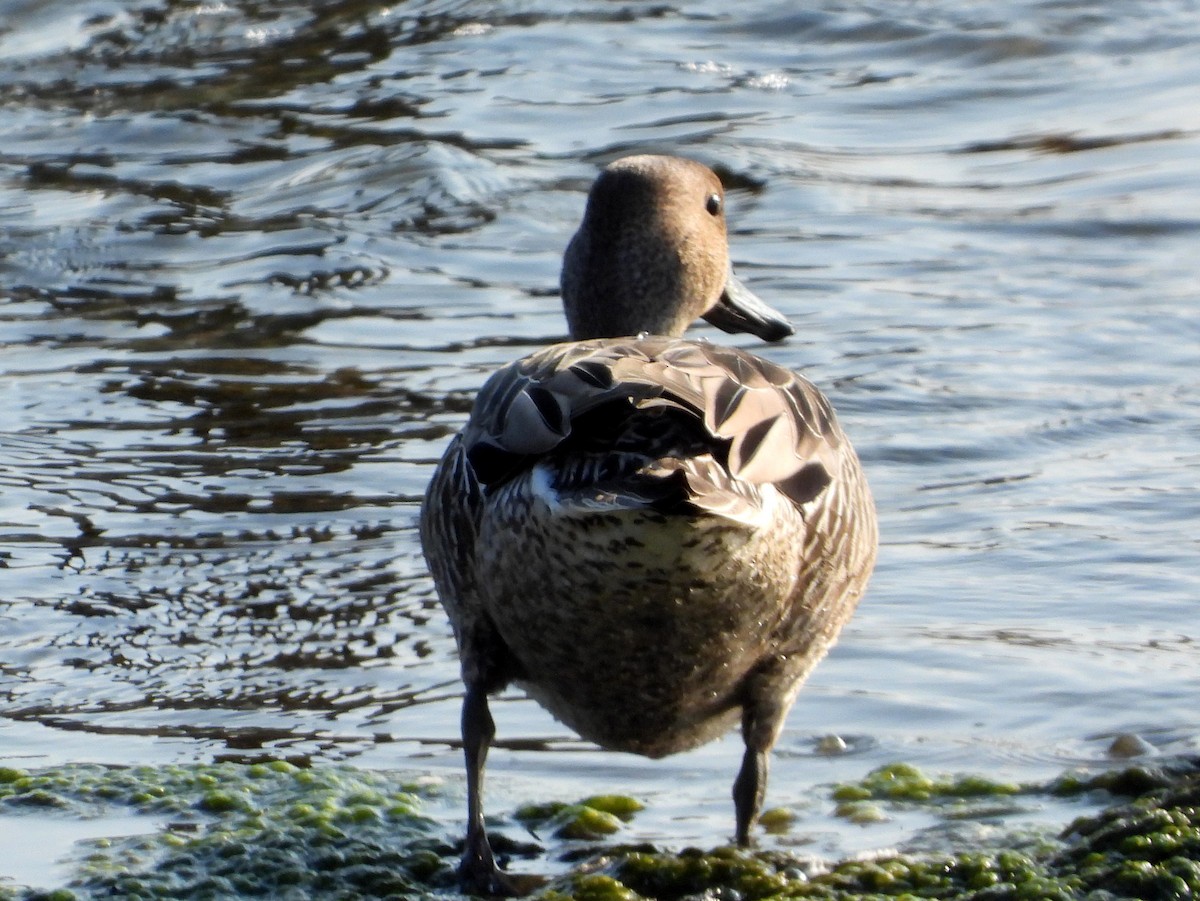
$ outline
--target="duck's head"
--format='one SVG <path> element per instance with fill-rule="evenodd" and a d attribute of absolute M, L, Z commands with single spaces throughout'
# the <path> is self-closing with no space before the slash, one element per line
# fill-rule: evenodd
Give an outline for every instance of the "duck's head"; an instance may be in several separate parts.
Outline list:
<path fill-rule="evenodd" d="M 749 291 L 734 275 L 729 259 L 723 187 L 714 172 L 700 163 L 676 157 L 643 155 L 622 158 L 606 167 L 590 189 L 584 220 L 566 250 L 561 279 L 562 296 L 572 339 L 628 336 L 643 333 L 679 336 L 699 317 L 727 332 L 747 332 L 768 341 L 781 340 L 794 332 L 788 320 Z"/>

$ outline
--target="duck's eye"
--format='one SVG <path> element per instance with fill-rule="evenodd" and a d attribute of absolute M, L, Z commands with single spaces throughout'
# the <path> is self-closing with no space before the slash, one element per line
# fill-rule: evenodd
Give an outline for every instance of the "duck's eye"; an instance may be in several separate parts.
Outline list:
<path fill-rule="evenodd" d="M 723 203 L 722 197 L 718 193 L 713 193 L 708 196 L 706 203 L 707 212 L 714 217 L 721 214 Z"/>

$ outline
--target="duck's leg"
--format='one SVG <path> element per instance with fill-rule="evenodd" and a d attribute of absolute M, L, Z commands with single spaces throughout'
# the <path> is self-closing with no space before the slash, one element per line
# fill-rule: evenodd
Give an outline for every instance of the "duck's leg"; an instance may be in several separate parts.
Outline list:
<path fill-rule="evenodd" d="M 769 749 L 762 750 L 751 747 L 747 742 L 741 767 L 733 786 L 733 794 L 736 818 L 736 838 L 738 846 L 745 847 L 751 845 L 750 830 L 757 818 L 764 801 L 769 767 Z"/>
<path fill-rule="evenodd" d="M 736 841 L 739 846 L 746 847 L 751 844 L 750 830 L 756 821 L 763 805 L 768 778 L 769 755 L 781 729 L 789 704 L 781 705 L 774 694 L 768 693 L 765 698 L 760 697 L 743 705 L 742 730 L 745 747 L 742 764 L 733 786 L 733 795 L 736 819 Z"/>
<path fill-rule="evenodd" d="M 486 618 L 480 618 L 464 631 L 460 648 L 465 689 L 462 708 L 461 727 L 467 779 L 468 813 L 466 841 L 458 872 L 460 882 L 464 890 L 472 894 L 512 896 L 526 893 L 513 878 L 504 873 L 497 864 L 487 835 L 483 807 L 483 784 L 487 754 L 495 734 L 495 725 L 489 709 L 488 695 L 503 689 L 516 675 L 515 665 L 506 647 Z"/>
<path fill-rule="evenodd" d="M 462 711 L 462 734 L 467 776 L 468 814 L 466 843 L 458 872 L 461 883 L 467 891 L 489 895 L 511 895 L 516 893 L 511 883 L 497 865 L 487 836 L 482 803 L 483 779 L 487 753 L 495 732 L 494 722 L 490 713 L 486 689 L 481 680 L 466 685 Z"/>

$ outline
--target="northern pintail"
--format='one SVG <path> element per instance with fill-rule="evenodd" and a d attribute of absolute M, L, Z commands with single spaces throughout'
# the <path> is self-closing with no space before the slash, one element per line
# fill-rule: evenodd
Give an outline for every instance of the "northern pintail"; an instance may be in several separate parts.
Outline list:
<path fill-rule="evenodd" d="M 605 748 L 659 757 L 699 746 L 740 722 L 746 750 L 733 788 L 737 842 L 746 845 L 764 797 L 769 752 L 806 677 L 831 646 L 865 589 L 877 552 L 875 508 L 857 457 L 826 398 L 807 379 L 749 353 L 679 336 L 699 317 L 722 329 L 776 341 L 792 333 L 790 323 L 736 280 L 729 261 L 722 186 L 711 169 L 688 159 L 643 155 L 618 160 L 603 170 L 591 188 L 582 224 L 567 248 L 560 282 L 572 341 L 545 348 L 496 372 L 481 389 L 467 424 L 448 446 L 426 494 L 420 523 L 424 552 L 457 640 L 465 686 L 461 726 L 468 777 L 468 833 L 459 876 L 469 890 L 512 894 L 513 884 L 496 865 L 485 830 L 482 806 L 483 763 L 495 731 L 487 696 L 514 682 L 581 736 Z"/>

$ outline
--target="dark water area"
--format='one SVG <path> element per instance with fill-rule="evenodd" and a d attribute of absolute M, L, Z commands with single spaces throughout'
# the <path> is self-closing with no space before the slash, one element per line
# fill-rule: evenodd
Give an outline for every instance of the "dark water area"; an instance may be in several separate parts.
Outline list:
<path fill-rule="evenodd" d="M 850 4 L 718 3 L 13 2 L 0 3 L 0 764 L 287 758 L 459 776 L 457 659 L 415 538 L 419 501 L 435 461 L 490 370 L 566 334 L 556 292 L 559 261 L 597 167 L 628 152 L 677 152 L 717 167 L 729 188 L 732 253 L 743 279 L 796 322 L 798 336 L 779 346 L 735 342 L 804 372 L 829 393 L 867 468 L 881 515 L 881 561 L 861 611 L 803 692 L 780 744 L 768 803 L 800 810 L 802 841 L 831 852 L 903 841 L 912 824 L 845 829 L 813 790 L 898 758 L 941 769 L 1040 779 L 1069 766 L 1106 766 L 1114 737 L 1132 732 L 1152 755 L 1199 749 L 1200 278 L 1200 4 L 1059 2 Z M 594 751 L 517 694 L 498 703 L 493 804 L 621 789 L 649 801 L 639 836 L 710 845 L 728 838 L 737 738 L 658 763 Z"/>

